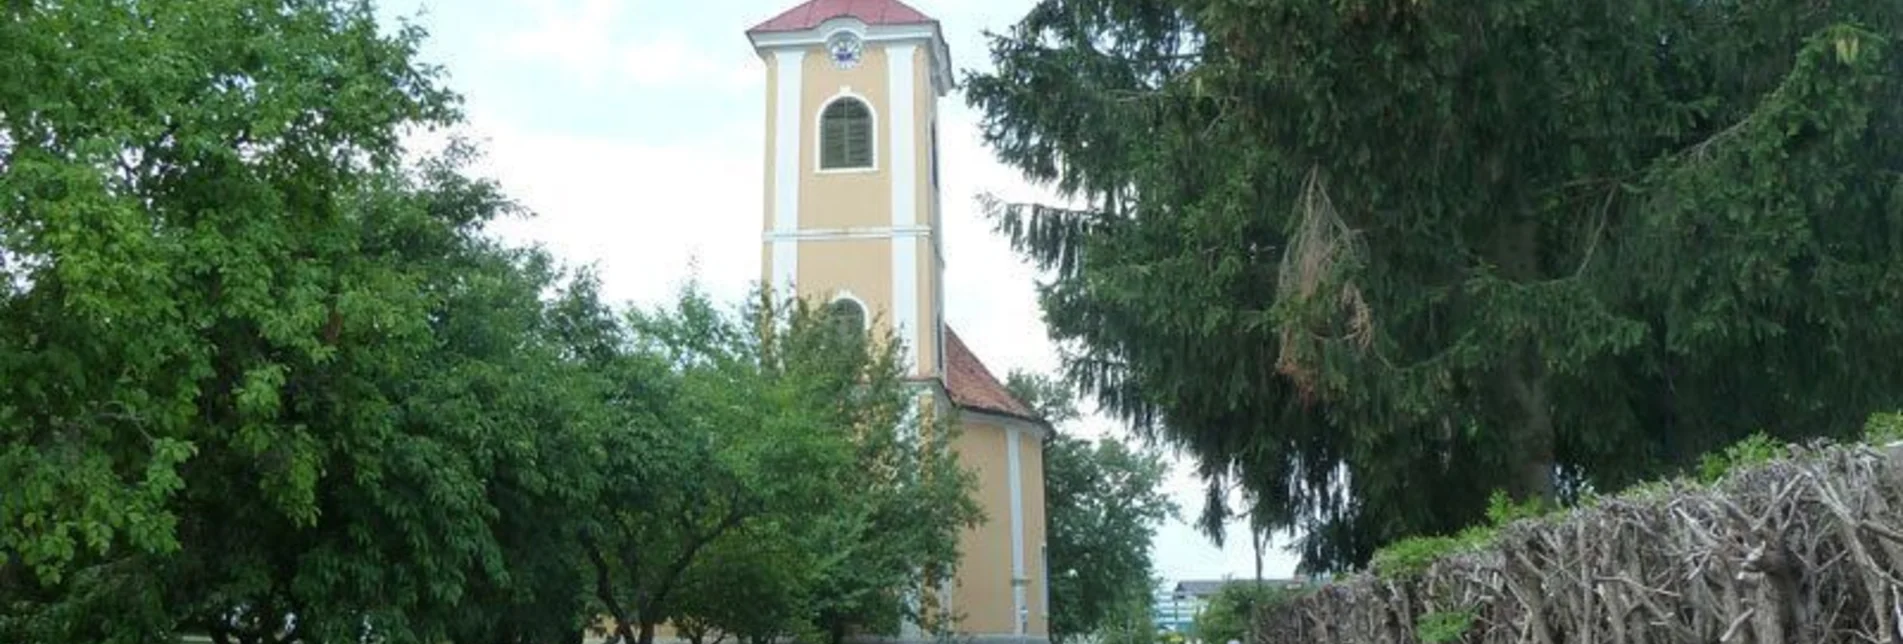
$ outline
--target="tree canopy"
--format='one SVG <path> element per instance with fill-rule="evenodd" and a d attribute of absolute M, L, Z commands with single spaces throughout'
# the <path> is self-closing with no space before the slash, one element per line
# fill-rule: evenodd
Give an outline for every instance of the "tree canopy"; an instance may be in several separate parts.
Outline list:
<path fill-rule="evenodd" d="M 1193 621 L 1192 632 L 1195 639 L 1208 644 L 1229 644 L 1233 642 L 1254 642 L 1255 638 L 1251 636 L 1254 622 L 1267 607 L 1278 602 L 1290 601 L 1300 595 L 1302 590 L 1256 581 L 1235 580 L 1224 584 L 1211 596 Z"/>
<path fill-rule="evenodd" d="M 913 595 L 955 563 L 958 531 L 977 519 L 970 478 L 949 452 L 950 429 L 907 425 L 915 393 L 900 381 L 896 342 L 847 334 L 802 303 L 768 293 L 730 307 L 689 288 L 674 305 L 632 311 L 602 300 L 591 272 L 567 267 L 545 250 L 497 241 L 487 224 L 522 212 L 496 184 L 469 175 L 477 149 L 403 150 L 405 134 L 457 123 L 457 99 L 416 56 L 420 31 L 382 29 L 368 3 L 345 0 L 198 0 L 187 2 L 70 1 L 0 3 L 0 281 L 0 584 L 0 642 L 168 642 L 190 633 L 224 644 L 355 642 L 522 644 L 577 641 L 605 615 L 625 634 L 667 619 L 700 620 L 737 635 L 897 631 L 902 619 L 929 622 Z M 786 603 L 752 613 L 714 610 L 738 596 L 720 582 L 753 583 Z"/>
<path fill-rule="evenodd" d="M 1229 484 L 1245 487 L 1261 530 L 1299 529 L 1305 568 L 1356 566 L 1380 544 L 1409 534 L 1449 532 L 1478 519 L 1494 489 L 1525 499 L 1563 499 L 1690 465 L 1699 454 L 1761 429 L 1789 437 L 1850 434 L 1870 412 L 1903 404 L 1903 370 L 1887 357 L 1903 347 L 1903 131 L 1903 64 L 1894 52 L 1903 6 L 1887 1 L 1733 3 L 1661 1 L 1610 5 L 1553 0 L 1467 3 L 1388 0 L 1044 0 L 989 44 L 995 70 L 968 75 L 968 100 L 983 113 L 986 139 L 1000 159 L 1066 200 L 1049 204 L 988 203 L 999 230 L 1050 274 L 1040 296 L 1054 337 L 1073 349 L 1064 374 L 1118 417 L 1195 455 L 1212 488 L 1206 527 L 1221 526 Z"/>

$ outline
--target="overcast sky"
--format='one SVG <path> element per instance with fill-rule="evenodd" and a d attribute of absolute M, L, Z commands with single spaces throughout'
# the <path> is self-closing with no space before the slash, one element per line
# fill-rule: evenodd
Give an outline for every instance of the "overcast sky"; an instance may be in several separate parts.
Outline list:
<path fill-rule="evenodd" d="M 381 0 L 385 18 L 405 17 L 430 32 L 422 57 L 445 68 L 449 85 L 466 99 L 467 131 L 489 155 L 479 171 L 499 181 L 537 217 L 500 226 L 501 235 L 547 245 L 570 263 L 597 265 L 608 297 L 637 305 L 664 301 L 691 277 L 718 296 L 735 301 L 760 277 L 764 160 L 764 69 L 742 32 L 799 0 Z M 973 199 L 983 192 L 1023 201 L 1041 194 L 992 158 L 979 139 L 977 116 L 957 91 L 941 101 L 947 320 L 1000 378 L 1013 369 L 1054 370 L 1057 359 L 1033 296 L 1035 275 L 986 224 Z M 990 66 L 983 31 L 1003 31 L 1033 5 L 1032 0 L 911 0 L 912 6 L 942 21 L 957 72 Z M 1181 522 L 1164 527 L 1153 547 L 1160 575 L 1169 581 L 1253 575 L 1253 558 L 1245 535 L 1219 550 Z M 1189 519 L 1201 510 L 1201 487 L 1185 463 L 1176 462 L 1168 488 Z M 1266 575 L 1290 574 L 1295 560 L 1278 546 L 1266 555 Z M 1080 431 L 1123 435 L 1115 425 L 1093 416 Z"/>

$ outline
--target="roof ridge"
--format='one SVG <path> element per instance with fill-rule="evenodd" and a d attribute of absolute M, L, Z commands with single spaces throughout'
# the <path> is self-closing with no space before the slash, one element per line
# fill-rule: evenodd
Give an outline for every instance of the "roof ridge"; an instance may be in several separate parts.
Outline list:
<path fill-rule="evenodd" d="M 787 10 L 749 29 L 747 33 L 792 32 L 803 31 L 816 28 L 828 20 L 843 16 L 850 16 L 872 25 L 935 24 L 936 20 L 900 0 L 809 0 Z"/>

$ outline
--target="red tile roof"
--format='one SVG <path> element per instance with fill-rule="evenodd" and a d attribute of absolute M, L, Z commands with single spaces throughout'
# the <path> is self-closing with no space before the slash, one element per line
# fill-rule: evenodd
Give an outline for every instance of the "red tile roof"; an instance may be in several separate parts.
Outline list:
<path fill-rule="evenodd" d="M 933 19 L 897 0 L 810 0 L 750 29 L 748 33 L 794 32 L 812 29 L 833 18 L 845 16 L 855 17 L 869 25 L 893 25 L 934 23 Z"/>
<path fill-rule="evenodd" d="M 945 356 L 946 388 L 953 402 L 961 407 L 978 411 L 1004 415 L 1040 423 L 1046 422 L 1027 406 L 1013 396 L 951 329 L 947 327 Z"/>

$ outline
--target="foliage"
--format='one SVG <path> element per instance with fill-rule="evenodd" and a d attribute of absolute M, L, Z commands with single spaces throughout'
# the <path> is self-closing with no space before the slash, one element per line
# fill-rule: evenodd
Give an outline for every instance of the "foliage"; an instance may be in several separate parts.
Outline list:
<path fill-rule="evenodd" d="M 258 500 L 296 523 L 311 523 L 317 512 L 313 483 L 322 455 L 308 431 L 270 422 L 285 402 L 272 389 L 295 378 L 295 365 L 348 361 L 337 342 L 360 326 L 332 327 L 331 317 L 361 322 L 408 303 L 389 294 L 406 276 L 353 257 L 352 249 L 407 226 L 420 235 L 439 222 L 392 222 L 375 231 L 352 206 L 365 174 L 388 165 L 395 151 L 390 128 L 442 120 L 449 108 L 424 75 L 404 64 L 412 39 L 378 37 L 369 12 L 340 3 L 318 1 L 280 12 L 269 2 L 200 3 L 157 15 L 115 1 L 10 6 L 0 26 L 0 57 L 10 71 L 0 90 L 0 205 L 0 270 L 11 289 L 4 301 L 4 445 L 0 473 L 15 486 L 0 509 L 0 545 L 42 582 L 58 584 L 84 560 L 119 553 L 167 554 L 179 550 L 178 514 L 167 506 L 185 486 L 180 465 L 227 446 L 255 456 L 274 448 L 276 466 L 259 473 Z M 334 73 L 324 79 L 271 61 L 301 59 L 330 66 Z M 202 398 L 222 399 L 229 417 L 206 423 L 197 417 Z M 219 340 L 246 341 L 258 351 L 218 356 Z M 298 263 L 274 263 L 272 252 L 304 258 Z M 398 342 L 413 328 L 386 332 Z"/>
<path fill-rule="evenodd" d="M 1209 644 L 1224 644 L 1231 642 L 1253 643 L 1256 639 L 1251 636 L 1253 622 L 1261 611 L 1272 605 L 1292 600 L 1300 596 L 1299 592 L 1278 586 L 1250 581 L 1234 581 L 1223 586 L 1196 617 L 1192 629 L 1196 639 Z"/>
<path fill-rule="evenodd" d="M 672 618 L 677 628 L 685 631 L 697 624 L 718 637 L 730 635 L 740 642 L 758 643 L 771 642 L 788 635 L 810 635 L 812 572 L 819 567 L 811 559 L 824 555 L 795 542 L 786 526 L 762 525 L 728 534 L 709 547 L 707 555 L 694 563 L 683 582 L 679 609 Z"/>
<path fill-rule="evenodd" d="M 1453 537 L 1409 537 L 1391 543 L 1376 552 L 1370 562 L 1371 572 L 1385 579 L 1400 579 L 1420 574 L 1444 557 L 1459 552 L 1469 551 L 1482 546 L 1492 537 L 1493 531 L 1484 529 L 1471 529 Z"/>
<path fill-rule="evenodd" d="M 585 393 L 543 340 L 540 295 L 557 281 L 544 256 L 496 247 L 479 235 L 483 224 L 513 209 L 491 186 L 462 178 L 462 148 L 416 167 L 399 166 L 398 132 L 452 120 L 454 102 L 411 57 L 418 34 L 382 35 L 370 7 L 355 3 L 230 0 L 157 6 L 117 2 L 15 3 L 0 23 L 0 57 L 13 72 L 2 82 L 0 228 L 10 292 L 0 302 L 0 473 L 22 492 L 0 498 L 0 593 L 9 641 L 150 641 L 186 629 L 238 641 L 335 640 L 372 631 L 392 642 L 441 639 L 467 596 L 504 584 L 521 559 L 506 555 L 493 494 L 537 486 L 539 474 L 526 475 L 583 415 L 571 396 Z"/>
<path fill-rule="evenodd" d="M 1465 528 L 1452 536 L 1420 536 L 1404 538 L 1393 542 L 1376 551 L 1370 562 L 1371 572 L 1384 579 L 1397 580 L 1415 576 L 1427 571 L 1433 564 L 1447 556 L 1463 552 L 1471 552 L 1485 547 L 1493 541 L 1501 528 L 1523 519 L 1536 519 L 1550 514 L 1551 505 L 1539 498 L 1517 503 L 1502 491 L 1496 491 L 1489 499 L 1486 524 Z"/>
<path fill-rule="evenodd" d="M 1042 374 L 1024 371 L 1014 371 L 1007 375 L 1006 388 L 1017 398 L 1053 427 L 1061 427 L 1081 419 L 1074 391 L 1062 381 Z"/>
<path fill-rule="evenodd" d="M 567 270 L 545 252 L 498 243 L 485 227 L 519 210 L 496 186 L 467 176 L 476 151 L 460 142 L 407 164 L 398 142 L 412 130 L 455 124 L 456 100 L 415 57 L 420 31 L 384 32 L 369 4 L 346 0 L 211 0 L 165 3 L 80 0 L 0 6 L 0 238 L 0 480 L 0 642 L 157 642 L 192 633 L 223 643 L 378 641 L 510 644 L 575 640 L 604 608 L 631 610 L 636 624 L 698 612 L 746 634 L 820 623 L 884 629 L 907 610 L 903 597 L 955 562 L 958 530 L 976 520 L 970 478 L 949 454 L 950 431 L 895 431 L 913 400 L 886 348 L 765 300 L 735 317 L 691 292 L 676 307 L 624 316 L 602 301 L 592 275 Z M 749 591 L 785 600 L 743 616 L 709 609 Z"/>
<path fill-rule="evenodd" d="M 1134 601 L 1148 601 L 1153 568 L 1150 548 L 1157 528 L 1178 510 L 1161 488 L 1169 468 L 1159 452 L 1130 447 L 1109 436 L 1093 442 L 1065 435 L 1058 429 L 1046 442 L 1044 456 L 1051 613 L 1050 630 L 1052 639 L 1060 643 L 1118 627 L 1119 611 Z M 1007 389 L 1051 422 L 1079 418 L 1069 391 L 1061 382 L 1038 374 L 1013 371 L 1007 378 Z"/>
<path fill-rule="evenodd" d="M 1127 597 L 1111 607 L 1108 615 L 1093 634 L 1101 644 L 1155 644 L 1169 640 L 1168 636 L 1160 635 L 1153 620 L 1154 597 L 1148 593 Z"/>
<path fill-rule="evenodd" d="M 999 230 L 1050 275 L 1040 295 L 1054 338 L 1066 345 L 1065 379 L 1135 428 L 1187 450 L 1218 494 L 1240 484 L 1269 529 L 1300 531 L 1306 568 L 1349 569 L 1405 534 L 1449 534 L 1481 520 L 1489 492 L 1561 500 L 1696 466 L 1697 456 L 1760 427 L 1785 427 L 1782 439 L 1853 435 L 1871 411 L 1903 406 L 1903 374 L 1886 358 L 1903 350 L 1903 217 L 1903 72 L 1892 43 L 1903 27 L 1903 5 L 1882 0 L 1817 3 L 1654 3 L 1617 9 L 1562 0 L 1481 3 L 1265 0 L 1043 0 L 989 44 L 994 70 L 968 75 L 966 88 L 996 155 L 1064 200 L 1063 206 L 987 202 Z"/>
<path fill-rule="evenodd" d="M 1522 519 L 1536 518 L 1547 514 L 1555 505 L 1543 499 L 1533 499 L 1517 502 L 1502 491 L 1496 491 L 1490 496 L 1486 516 L 1488 521 L 1495 526 L 1503 526 Z"/>
<path fill-rule="evenodd" d="M 907 615 L 903 592 L 933 574 L 945 574 L 956 559 L 957 531 L 977 520 L 968 477 L 948 454 L 949 430 L 921 427 L 909 411 L 918 396 L 903 380 L 897 343 L 847 332 L 801 302 L 779 303 L 765 293 L 746 309 L 728 313 L 691 288 L 672 307 L 632 313 L 620 388 L 632 423 L 625 431 L 647 447 L 647 454 L 629 450 L 611 468 L 602 515 L 585 532 L 587 557 L 594 572 L 597 606 L 616 621 L 616 636 L 649 643 L 658 623 L 689 613 L 738 636 L 761 638 L 818 626 L 839 637 L 851 626 L 894 631 Z M 707 577 L 722 574 L 721 543 L 752 534 L 769 527 L 789 550 L 751 563 L 788 565 L 792 568 L 760 572 L 787 592 L 787 602 L 810 596 L 813 602 L 750 615 L 689 608 L 679 595 L 700 567 L 703 599 L 750 592 Z"/>
<path fill-rule="evenodd" d="M 1454 611 L 1438 611 L 1422 614 L 1416 626 L 1416 632 L 1421 641 L 1428 644 L 1442 644 L 1460 641 L 1463 636 L 1472 629 L 1477 617 L 1477 611 L 1469 609 Z"/>
<path fill-rule="evenodd" d="M 1705 483 L 1713 483 L 1723 478 L 1728 473 L 1767 462 L 1785 453 L 1784 446 L 1760 431 L 1737 443 L 1702 457 L 1699 462 L 1699 480 Z"/>
<path fill-rule="evenodd" d="M 1866 423 L 1864 434 L 1866 442 L 1875 445 L 1886 445 L 1903 441 L 1903 413 L 1878 413 L 1871 416 Z"/>
<path fill-rule="evenodd" d="M 960 534 L 986 519 L 975 500 L 976 476 L 958 462 L 951 448 L 959 432 L 942 418 L 894 417 L 887 415 L 858 426 L 872 428 L 859 435 L 855 470 L 835 482 L 847 492 L 846 500 L 818 518 L 831 528 L 815 546 L 831 557 L 817 586 L 814 622 L 831 642 L 838 644 L 850 633 L 895 636 L 904 622 L 919 625 L 931 632 L 946 635 L 955 615 L 950 607 L 936 605 L 921 598 L 936 582 L 955 576 Z M 908 389 L 906 398 L 892 401 L 911 404 L 917 391 Z M 888 338 L 878 344 L 896 352 L 898 344 Z M 879 369 L 891 369 L 894 363 L 887 359 Z"/>

